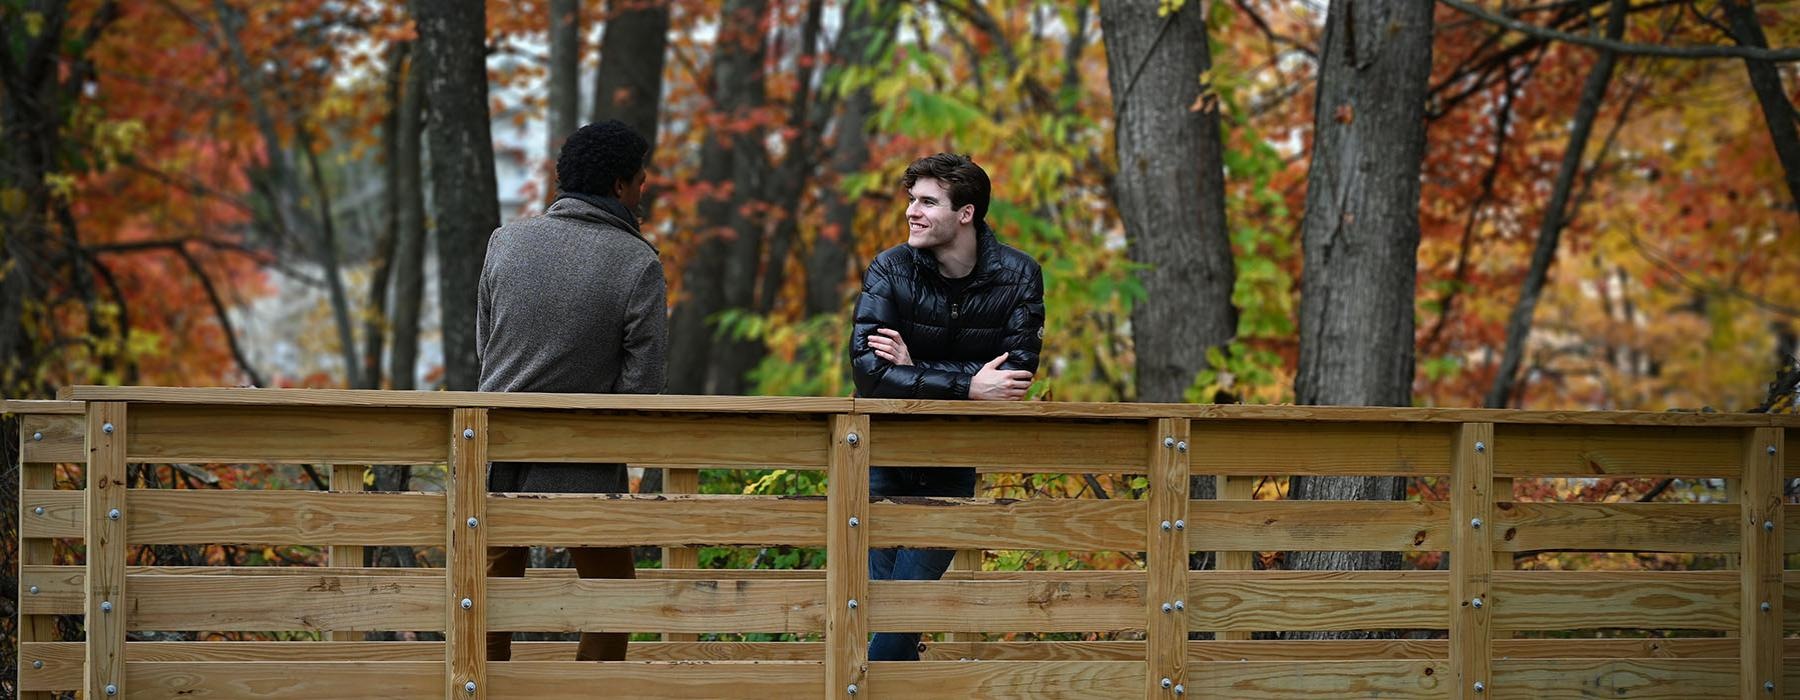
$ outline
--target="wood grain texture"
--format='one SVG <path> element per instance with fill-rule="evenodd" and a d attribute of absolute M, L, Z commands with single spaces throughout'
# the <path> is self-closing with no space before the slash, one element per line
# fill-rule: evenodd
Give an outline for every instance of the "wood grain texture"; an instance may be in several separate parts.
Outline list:
<path fill-rule="evenodd" d="M 332 492 L 345 493 L 359 493 L 365 490 L 369 467 L 362 465 L 334 465 L 328 483 Z M 327 567 L 361 567 L 364 560 L 364 548 L 359 544 L 332 544 L 327 548 Z M 354 641 L 361 640 L 363 636 L 360 632 L 332 631 L 328 637 L 335 641 Z"/>
<path fill-rule="evenodd" d="M 1445 662 L 1433 660 L 1366 660 L 1362 661 L 1287 661 L 1197 662 L 1190 665 L 1188 691 L 1196 697 L 1254 700 L 1285 700 L 1302 697 L 1359 697 L 1439 699 L 1447 696 L 1452 677 Z"/>
<path fill-rule="evenodd" d="M 850 687 L 866 685 L 869 668 L 867 640 L 872 627 L 869 611 L 874 608 L 868 569 L 871 524 L 869 470 L 871 454 L 877 442 L 867 415 L 831 416 L 830 421 L 830 453 L 828 478 L 827 561 L 824 620 L 825 641 L 824 680 L 827 697 L 836 697 Z"/>
<path fill-rule="evenodd" d="M 519 408 L 532 409 L 757 413 L 849 413 L 853 407 L 851 399 L 840 398 L 755 397 L 615 394 L 574 394 L 552 393 L 309 389 L 135 387 L 78 386 L 61 389 L 58 396 L 65 401 L 123 401 L 146 404 L 196 404 L 230 406 L 285 406 L 412 408 Z"/>
<path fill-rule="evenodd" d="M 1529 552 L 1567 550 L 1582 551 L 1677 552 L 1732 552 L 1738 550 L 1737 506 L 1729 504 L 1612 503 L 1558 503 L 1522 502 L 1498 504 L 1494 519 L 1495 550 L 1502 552 Z"/>
<path fill-rule="evenodd" d="M 1190 549 L 1211 549 L 1230 553 L 1264 551 L 1393 551 L 1416 552 L 1448 550 L 1450 510 L 1447 504 L 1436 502 L 1297 501 L 1248 501 L 1250 483 L 1244 484 L 1242 500 L 1196 500 L 1189 503 L 1187 536 Z M 1229 486 L 1232 481 L 1254 482 L 1249 477 L 1223 477 Z M 1249 569 L 1247 553 L 1240 571 Z"/>
<path fill-rule="evenodd" d="M 127 544 L 126 525 L 137 514 L 126 511 L 126 450 L 130 436 L 127 408 L 123 403 L 103 402 L 89 404 L 86 419 L 87 479 L 85 524 L 86 570 L 83 578 L 86 652 L 83 688 L 88 699 L 112 696 L 103 689 L 111 686 L 118 695 L 129 692 L 124 653 L 129 612 L 136 608 L 126 596 L 138 593 L 128 586 L 126 571 Z"/>
<path fill-rule="evenodd" d="M 1495 677 L 1489 695 L 1498 700 L 1570 700 L 1596 698 L 1647 698 L 1661 700 L 1679 700 L 1780 697 L 1764 693 L 1759 686 L 1755 695 L 1738 695 L 1736 660 L 1729 658 L 1682 658 L 1678 659 L 1497 659 L 1493 662 Z"/>
<path fill-rule="evenodd" d="M 444 696 L 448 700 L 467 698 L 482 700 L 488 696 L 486 639 L 488 624 L 487 574 L 488 535 L 487 516 L 488 450 L 488 417 L 486 408 L 455 408 L 449 431 L 444 437 L 449 447 L 446 519 L 440 533 L 446 545 L 446 580 L 444 606 L 446 613 Z M 474 693 L 468 693 L 466 683 L 474 682 Z"/>
<path fill-rule="evenodd" d="M 1162 419 L 1147 424 L 1143 435 L 1150 458 L 1148 481 L 1148 508 L 1142 519 L 1147 537 L 1145 549 L 1146 593 L 1142 602 L 1146 624 L 1147 664 L 1143 690 L 1146 698 L 1156 700 L 1168 692 L 1161 687 L 1160 678 L 1178 684 L 1186 682 L 1186 642 L 1189 630 L 1188 617 L 1181 611 L 1186 605 L 1190 548 L 1185 529 L 1189 501 L 1190 425 L 1186 419 Z M 1175 529 L 1174 523 L 1182 523 L 1184 529 Z"/>
<path fill-rule="evenodd" d="M 1491 679 L 1492 642 L 1491 613 L 1500 602 L 1495 599 L 1491 587 L 1494 559 L 1494 537 L 1488 523 L 1495 523 L 1494 465 L 1493 454 L 1502 447 L 1494 444 L 1494 425 L 1490 423 L 1471 423 L 1457 426 L 1455 433 L 1454 469 L 1450 486 L 1451 520 L 1450 582 L 1452 605 L 1450 609 L 1450 665 L 1452 676 L 1451 697 L 1473 700 L 1482 695 L 1474 690 L 1475 683 L 1488 684 Z"/>
<path fill-rule="evenodd" d="M 1196 473 L 1250 476 L 1273 475 L 1440 475 L 1449 474 L 1452 425 L 1437 423 L 1392 423 L 1231 421 L 1227 422 L 1196 422 L 1192 429 L 1192 468 Z"/>
<path fill-rule="evenodd" d="M 1740 451 L 1743 470 L 1738 495 L 1741 549 L 1739 559 L 1739 635 L 1741 642 L 1739 678 L 1739 693 L 1742 697 L 1764 692 L 1764 696 L 1783 697 L 1785 680 L 1782 670 L 1781 645 L 1785 604 L 1783 586 L 1784 482 L 1781 478 L 1782 464 L 1783 430 L 1774 428 L 1759 428 L 1743 432 Z M 1765 692 L 1768 683 L 1774 683 L 1772 692 Z"/>
<path fill-rule="evenodd" d="M 509 410 L 494 410 L 490 415 L 490 458 L 497 461 L 596 463 L 651 463 L 667 465 L 728 466 L 740 468 L 800 465 L 822 466 L 827 462 L 826 418 L 804 414 L 609 413 Z"/>
<path fill-rule="evenodd" d="M 440 696 L 445 694 L 441 662 L 344 661 L 340 662 L 180 662 L 146 661 L 127 664 L 127 676 L 132 689 L 120 696 L 128 698 L 193 698 L 198 699 L 253 698 L 312 700 L 324 698 L 380 700 Z"/>
<path fill-rule="evenodd" d="M 771 698 L 818 698 L 825 674 L 822 662 L 766 661 L 728 662 L 545 662 L 513 661 L 490 664 L 490 699 L 590 698 L 601 697 L 652 700 L 689 700 L 697 698 L 764 700 Z"/>
<path fill-rule="evenodd" d="M 1494 453 L 1496 475 L 1527 478 L 1621 476 L 1648 478 L 1673 477 L 1735 478 L 1742 469 L 1739 461 L 1740 435 L 1738 430 L 1714 427 L 1687 427 L 1675 431 L 1663 427 L 1599 426 L 1496 425 L 1496 440 L 1507 447 Z"/>
<path fill-rule="evenodd" d="M 826 499 L 814 496 L 777 496 L 585 494 L 496 494 L 488 497 L 487 508 L 492 529 L 488 534 L 490 546 L 556 545 L 561 546 L 640 546 L 779 545 L 815 547 L 825 545 Z"/>
<path fill-rule="evenodd" d="M 9 414 L 30 415 L 85 415 L 86 411 L 85 401 L 12 399 L 0 400 L 0 412 Z"/>
<path fill-rule="evenodd" d="M 21 462 L 50 464 L 57 463 L 81 463 L 86 461 L 85 440 L 85 419 L 80 414 L 26 414 L 20 416 L 19 429 L 21 440 Z"/>
<path fill-rule="evenodd" d="M 1050 581 L 872 581 L 866 606 L 871 632 L 1003 632 L 1016 631 L 1063 632 L 1110 631 L 1145 628 L 1146 613 L 1142 581 L 1129 583 Z"/>
<path fill-rule="evenodd" d="M 672 495 L 699 494 L 699 470 L 684 468 L 664 468 L 663 493 Z M 664 546 L 662 550 L 662 568 L 666 570 L 699 569 L 699 548 L 673 546 Z M 697 642 L 698 636 L 688 633 L 666 633 L 661 636 L 665 641 L 680 642 Z M 654 660 L 627 654 L 629 658 L 636 660 Z"/>
<path fill-rule="evenodd" d="M 489 629 L 497 631 L 595 632 L 727 632 L 816 633 L 825 630 L 825 583 L 820 581 L 539 579 L 525 578 L 493 578 L 488 580 Z"/>
<path fill-rule="evenodd" d="M 29 539 L 46 539 L 59 538 L 84 539 L 87 534 L 86 528 L 87 494 L 85 490 L 53 490 L 54 481 L 47 485 L 35 488 L 29 486 L 22 489 L 20 497 L 20 519 L 21 537 Z M 42 513 L 37 512 L 37 508 L 44 508 Z"/>
<path fill-rule="evenodd" d="M 132 630 L 185 631 L 300 631 L 358 630 L 444 631 L 444 579 L 438 577 L 369 575 L 365 576 L 320 575 L 296 572 L 284 575 L 256 576 L 177 576 L 149 574 L 128 576 L 127 619 Z"/>
<path fill-rule="evenodd" d="M 148 404 L 133 408 L 133 432 L 128 448 L 130 462 L 167 463 L 429 464 L 442 462 L 448 457 L 442 437 L 448 430 L 448 410 L 281 406 L 158 405 Z"/>
<path fill-rule="evenodd" d="M 1018 500 L 1004 499 L 898 497 L 877 501 L 869 506 L 870 546 L 948 549 L 1033 549 L 1080 551 L 1135 551 L 1144 546 L 1145 501 L 1051 498 Z"/>
<path fill-rule="evenodd" d="M 52 642 L 59 638 L 56 620 L 50 616 L 30 614 L 27 610 L 42 591 L 33 591 L 31 583 L 21 574 L 13 599 L 20 605 L 17 626 L 17 640 L 22 645 L 38 642 Z M 22 572 L 26 567 L 48 565 L 54 563 L 54 545 L 51 540 L 29 537 L 22 528 L 15 531 L 19 537 L 17 543 L 18 565 Z M 19 490 L 17 503 L 23 504 L 28 490 L 43 490 L 55 488 L 55 465 L 35 463 L 26 460 L 19 465 Z M 22 700 L 51 700 L 49 695 L 32 691 L 24 687 L 23 678 L 31 671 L 29 659 L 20 655 L 18 668 Z M 24 523 L 36 518 L 27 507 L 19 509 L 16 522 Z M 69 689 L 79 688 L 81 682 L 79 658 L 84 652 L 77 647 L 77 673 Z M 83 416 L 64 416 L 80 425 L 86 424 Z M 30 432 L 21 433 L 21 441 L 31 440 Z M 81 605 L 79 596 L 75 601 L 76 607 Z"/>
<path fill-rule="evenodd" d="M 1449 583 L 1447 571 L 1390 571 L 1368 572 L 1324 571 L 1193 571 L 1189 573 L 1187 608 L 1190 628 L 1197 631 L 1364 630 L 1395 629 L 1448 629 Z"/>
<path fill-rule="evenodd" d="M 1433 423 L 1489 422 L 1499 424 L 1595 425 L 1626 425 L 1660 427 L 1710 426 L 1727 427 L 1800 426 L 1800 419 L 1793 415 L 1630 411 L 1531 411 L 1504 409 L 1472 409 L 1330 406 L 1047 402 L 1016 402 L 988 405 L 958 401 L 855 398 L 855 411 L 872 415 L 949 416 L 980 415 L 1055 418 L 1100 418 L 1125 419 L 1188 418 L 1205 423 L 1217 421 L 1280 421 L 1398 423 L 1408 422 Z"/>
<path fill-rule="evenodd" d="M 265 544 L 440 545 L 444 542 L 445 495 L 428 493 L 380 493 L 296 491 L 166 490 L 133 489 L 126 497 L 135 514 L 126 535 L 132 544 L 201 544 L 220 543 Z"/>
<path fill-rule="evenodd" d="M 1098 700 L 1144 695 L 1145 676 L 1143 663 L 1126 661 L 1058 661 L 1054 662 L 1014 661 L 953 662 L 935 661 L 893 662 L 871 662 L 867 686 L 877 698 L 951 698 L 1091 699 Z"/>
<path fill-rule="evenodd" d="M 1498 602 L 1493 611 L 1493 628 L 1505 630 L 1551 630 L 1597 628 L 1641 628 L 1735 630 L 1739 621 L 1739 598 L 1736 571 L 1624 572 L 1600 571 L 1496 571 L 1493 575 L 1494 596 Z"/>
<path fill-rule="evenodd" d="M 948 417 L 882 417 L 872 420 L 872 425 L 884 438 L 870 444 L 870 463 L 877 466 L 920 467 L 986 467 L 1020 471 L 1085 472 L 1111 473 L 1122 472 L 1141 473 L 1147 465 L 1141 422 L 1110 421 L 1030 420 L 996 418 L 984 413 L 980 419 Z"/>

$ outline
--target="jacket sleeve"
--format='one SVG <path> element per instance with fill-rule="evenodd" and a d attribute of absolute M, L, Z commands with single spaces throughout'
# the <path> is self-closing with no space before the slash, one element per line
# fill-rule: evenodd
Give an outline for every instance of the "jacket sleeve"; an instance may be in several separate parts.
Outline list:
<path fill-rule="evenodd" d="M 880 358 L 868 345 L 867 338 L 879 328 L 900 328 L 901 320 L 894 293 L 892 274 L 879 259 L 865 272 L 863 290 L 856 301 L 849 351 L 853 379 L 859 396 L 875 398 L 966 399 L 973 374 L 918 366 L 898 366 Z"/>
<path fill-rule="evenodd" d="M 634 288 L 625 310 L 622 346 L 622 365 L 615 389 L 616 393 L 647 394 L 661 393 L 665 387 L 667 332 L 666 282 L 661 261 L 652 261 L 645 269 Z"/>
<path fill-rule="evenodd" d="M 1006 324 L 1005 349 L 1009 357 L 1002 365 L 1003 369 L 1028 371 L 1037 377 L 1045 322 L 1044 285 L 1041 267 L 1033 263 L 1030 268 L 1023 292 L 1010 311 Z"/>

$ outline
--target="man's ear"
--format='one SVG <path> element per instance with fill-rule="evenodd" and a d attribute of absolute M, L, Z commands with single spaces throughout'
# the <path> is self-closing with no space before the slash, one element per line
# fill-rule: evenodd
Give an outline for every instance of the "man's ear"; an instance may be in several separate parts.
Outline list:
<path fill-rule="evenodd" d="M 960 224 L 969 224 L 973 222 L 975 209 L 973 204 L 967 204 L 958 210 L 958 219 Z"/>

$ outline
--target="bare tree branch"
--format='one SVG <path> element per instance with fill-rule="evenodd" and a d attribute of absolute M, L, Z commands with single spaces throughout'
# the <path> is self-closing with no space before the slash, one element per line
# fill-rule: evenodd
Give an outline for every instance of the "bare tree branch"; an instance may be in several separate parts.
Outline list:
<path fill-rule="evenodd" d="M 1800 49 L 1769 49 L 1741 46 L 1666 46 L 1634 43 L 1565 32 L 1547 28 L 1497 13 L 1466 0 L 1438 0 L 1451 8 L 1516 32 L 1543 39 L 1580 45 L 1627 55 L 1690 59 L 1749 59 L 1776 62 L 1800 62 Z"/>

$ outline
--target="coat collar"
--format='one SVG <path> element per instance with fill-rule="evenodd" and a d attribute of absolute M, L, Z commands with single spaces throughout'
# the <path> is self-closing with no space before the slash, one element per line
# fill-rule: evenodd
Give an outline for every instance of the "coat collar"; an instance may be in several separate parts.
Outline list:
<path fill-rule="evenodd" d="M 971 270 L 968 277 L 971 283 L 987 279 L 998 269 L 1000 261 L 1000 244 L 993 230 L 984 222 L 977 226 L 977 257 L 975 265 Z M 933 273 L 941 279 L 938 262 L 935 256 L 919 249 L 907 247 L 915 264 Z"/>

